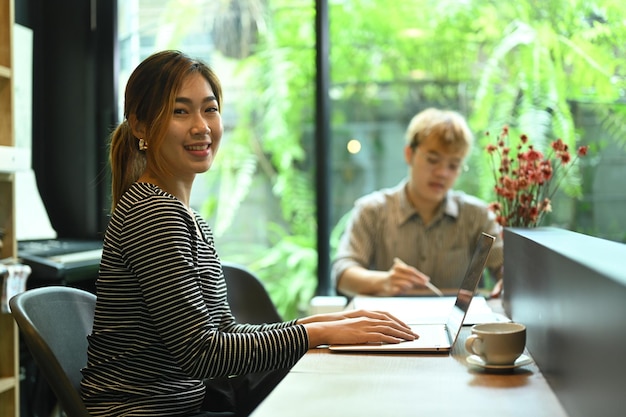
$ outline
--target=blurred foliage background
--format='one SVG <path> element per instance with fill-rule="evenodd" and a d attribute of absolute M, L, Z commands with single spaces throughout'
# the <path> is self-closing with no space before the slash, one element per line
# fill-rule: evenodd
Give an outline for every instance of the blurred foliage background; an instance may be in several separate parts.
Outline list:
<path fill-rule="evenodd" d="M 391 3 L 385 0 L 328 0 L 330 24 L 330 67 L 333 133 L 348 123 L 394 120 L 404 123 L 421 108 L 431 105 L 452 107 L 466 115 L 476 135 L 476 144 L 469 158 L 470 171 L 461 177 L 456 187 L 489 201 L 493 199 L 493 177 L 484 147 L 487 141 L 484 132 L 498 133 L 504 124 L 510 126 L 513 138 L 524 132 L 539 149 L 559 137 L 571 146 L 589 144 L 591 154 L 572 172 L 554 206 L 559 208 L 545 223 L 615 240 L 626 241 L 626 219 L 615 214 L 626 204 L 626 191 L 622 181 L 612 184 L 600 179 L 623 176 L 626 117 L 624 102 L 624 48 L 626 37 L 626 10 L 620 0 L 520 0 L 513 2 L 494 0 L 406 0 Z M 227 140 L 222 145 L 217 163 L 203 179 L 208 190 L 203 199 L 202 212 L 212 223 L 222 257 L 245 264 L 262 278 L 284 318 L 293 318 L 303 313 L 317 286 L 317 258 L 313 132 L 315 128 L 315 3 L 311 0 L 226 0 L 203 2 L 200 14 L 198 2 L 171 0 L 164 16 L 169 28 L 156 47 L 178 47 L 197 21 L 208 27 L 219 60 L 228 64 L 239 90 L 234 92 L 225 87 L 225 106 L 237 114 Z M 254 234 L 252 229 L 261 228 L 262 239 L 250 241 L 236 236 L 242 229 Z M 243 211 L 252 197 L 263 202 L 263 211 Z M 343 223 L 337 215 L 331 248 L 335 245 Z M 617 226 L 598 228 L 598 221 L 609 216 Z M 401 152 L 401 139 L 391 146 Z M 601 206 L 596 197 L 607 194 Z"/>

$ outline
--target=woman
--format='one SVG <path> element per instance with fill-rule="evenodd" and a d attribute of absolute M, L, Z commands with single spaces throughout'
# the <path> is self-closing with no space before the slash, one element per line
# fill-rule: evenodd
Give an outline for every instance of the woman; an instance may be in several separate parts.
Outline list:
<path fill-rule="evenodd" d="M 358 311 L 313 316 L 283 323 L 254 325 L 236 323 L 229 308 L 221 265 L 209 226 L 188 204 L 195 175 L 209 170 L 218 150 L 223 130 L 220 109 L 222 94 L 219 80 L 208 66 L 177 51 L 163 51 L 150 56 L 139 65 L 128 80 L 125 96 L 124 120 L 113 133 L 110 146 L 110 160 L 112 172 L 112 215 L 105 236 L 98 281 L 97 302 L 93 330 L 89 338 L 88 359 L 81 386 L 85 403 L 92 416 L 209 416 L 216 412 L 229 412 L 233 415 L 248 415 L 309 348 L 332 343 L 396 343 L 417 337 L 406 325 L 386 313 Z"/>

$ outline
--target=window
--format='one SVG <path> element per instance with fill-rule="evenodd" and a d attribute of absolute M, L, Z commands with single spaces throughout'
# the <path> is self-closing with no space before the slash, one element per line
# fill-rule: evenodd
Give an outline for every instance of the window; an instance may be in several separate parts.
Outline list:
<path fill-rule="evenodd" d="M 120 88 L 124 87 L 128 74 L 146 56 L 159 49 L 176 48 L 203 59 L 215 68 L 224 83 L 224 141 L 212 170 L 196 180 L 192 204 L 206 216 L 213 228 L 222 259 L 246 264 L 262 277 L 285 318 L 297 315 L 315 291 L 317 270 L 315 158 L 330 158 L 330 227 L 340 230 L 342 217 L 350 210 L 355 199 L 373 190 L 397 184 L 407 172 L 402 155 L 403 134 L 412 115 L 429 106 L 454 108 L 467 116 L 477 138 L 466 173 L 462 174 L 456 187 L 487 200 L 493 199 L 493 180 L 484 150 L 484 131 L 498 132 L 505 123 L 540 145 L 558 136 L 573 144 L 589 144 L 592 155 L 580 164 L 578 189 L 573 181 L 570 195 L 558 195 L 547 223 L 617 241 L 626 241 L 626 189 L 615 186 L 626 173 L 624 131 L 625 122 L 623 61 L 626 13 L 616 0 L 571 3 L 566 1 L 497 3 L 476 0 L 450 1 L 407 0 L 400 2 L 353 0 L 327 1 L 330 30 L 330 120 L 329 155 L 318 155 L 315 148 L 315 83 L 316 67 L 315 0 L 134 0 L 119 2 Z"/>
<path fill-rule="evenodd" d="M 118 38 L 121 64 L 120 88 L 124 88 L 129 74 L 143 58 L 160 49 L 179 49 L 208 63 L 221 78 L 224 91 L 222 114 L 225 130 L 218 156 L 210 171 L 196 179 L 191 204 L 206 217 L 213 229 L 221 259 L 246 265 L 263 279 L 285 318 L 294 317 L 316 291 L 317 253 L 315 207 L 314 149 L 310 140 L 313 134 L 315 78 L 315 6 L 313 0 L 277 1 L 151 0 L 119 2 Z M 118 95 L 123 101 L 123 90 Z"/>

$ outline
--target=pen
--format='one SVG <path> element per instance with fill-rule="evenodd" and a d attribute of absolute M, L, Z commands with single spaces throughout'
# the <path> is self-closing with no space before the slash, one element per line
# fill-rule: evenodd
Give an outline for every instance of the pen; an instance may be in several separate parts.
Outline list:
<path fill-rule="evenodd" d="M 442 291 L 434 285 L 431 283 L 427 281 L 424 285 L 437 295 L 443 297 L 444 295 Z M 409 266 L 399 258 L 395 256 L 394 261 L 395 262 L 405 266 Z"/>

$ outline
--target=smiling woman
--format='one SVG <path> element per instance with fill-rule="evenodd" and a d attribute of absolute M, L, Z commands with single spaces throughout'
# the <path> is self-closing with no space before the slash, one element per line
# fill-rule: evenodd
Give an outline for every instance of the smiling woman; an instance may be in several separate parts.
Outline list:
<path fill-rule="evenodd" d="M 222 411 L 234 416 L 247 416 L 273 388 L 308 349 L 321 344 L 379 342 L 396 343 L 417 338 L 408 326 L 386 313 L 361 310 L 311 316 L 289 321 L 266 324 L 237 323 L 230 308 L 222 265 L 209 224 L 188 203 L 195 176 L 209 169 L 218 150 L 223 130 L 219 107 L 221 100 L 221 85 L 213 70 L 204 63 L 177 51 L 167 50 L 150 55 L 132 73 L 126 88 L 124 120 L 112 134 L 110 151 L 115 198 L 111 217 L 105 236 L 97 282 L 97 296 L 93 330 L 88 339 L 88 362 L 83 371 L 81 391 L 90 415 L 111 417 L 133 415 L 206 417 Z M 147 149 L 138 149 L 142 138 Z M 128 165 L 135 169 L 127 173 Z"/>

